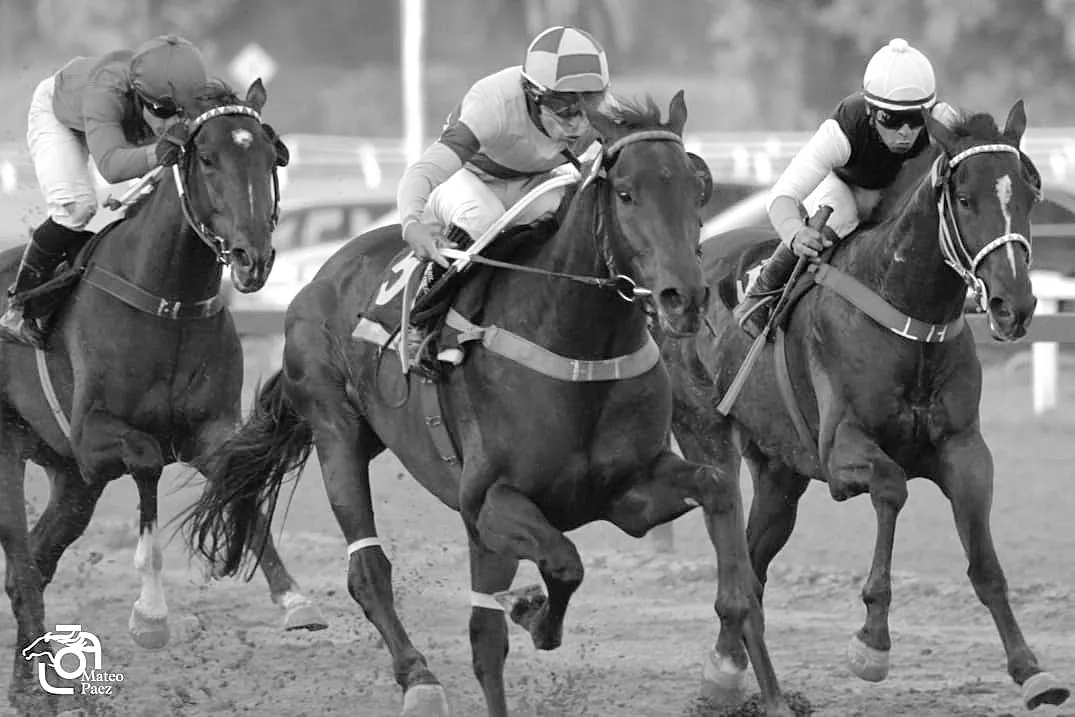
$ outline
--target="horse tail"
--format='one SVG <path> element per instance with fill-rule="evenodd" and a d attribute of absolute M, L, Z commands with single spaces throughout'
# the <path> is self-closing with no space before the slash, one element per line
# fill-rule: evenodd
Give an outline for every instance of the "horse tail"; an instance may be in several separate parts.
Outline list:
<path fill-rule="evenodd" d="M 199 461 L 207 485 L 199 500 L 187 510 L 182 524 L 191 551 L 203 556 L 223 575 L 235 575 L 242 566 L 245 552 L 251 548 L 254 556 L 247 580 L 256 568 L 266 541 L 281 487 L 288 475 L 300 471 L 309 458 L 313 447 L 311 427 L 285 395 L 283 371 L 277 371 L 258 392 L 251 415 L 239 429 L 219 446 Z M 264 508 L 267 518 L 262 525 L 259 514 Z"/>

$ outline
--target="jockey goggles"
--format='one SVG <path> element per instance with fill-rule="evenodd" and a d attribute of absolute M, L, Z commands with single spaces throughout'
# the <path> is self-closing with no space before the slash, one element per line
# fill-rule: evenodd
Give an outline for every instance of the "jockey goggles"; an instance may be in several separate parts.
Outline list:
<path fill-rule="evenodd" d="M 546 108 L 553 114 L 559 118 L 564 119 L 571 119 L 580 115 L 584 112 L 583 104 L 584 100 L 582 95 L 578 93 L 548 93 L 541 97 L 540 101 L 540 105 Z"/>
<path fill-rule="evenodd" d="M 875 108 L 875 114 L 878 124 L 888 129 L 897 130 L 906 125 L 911 129 L 916 129 L 922 127 L 925 121 L 922 111 L 916 109 L 914 110 L 898 112 Z"/>
<path fill-rule="evenodd" d="M 161 119 L 169 119 L 175 116 L 179 113 L 179 108 L 173 97 L 164 97 L 158 100 L 150 97 L 142 92 L 138 92 L 139 97 L 148 111 L 155 116 Z"/>

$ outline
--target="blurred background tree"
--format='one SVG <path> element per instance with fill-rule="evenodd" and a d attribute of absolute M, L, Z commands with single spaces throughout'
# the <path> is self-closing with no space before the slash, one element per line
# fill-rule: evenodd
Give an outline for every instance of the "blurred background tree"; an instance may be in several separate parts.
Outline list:
<path fill-rule="evenodd" d="M 1025 98 L 1033 125 L 1070 125 L 1075 114 L 1075 0 L 712 0 L 677 0 L 659 3 L 634 0 L 427 0 L 426 89 L 429 127 L 436 128 L 469 84 L 482 75 L 521 60 L 528 39 L 543 27 L 559 23 L 577 24 L 594 32 L 608 48 L 617 93 L 636 94 L 647 91 L 664 100 L 681 87 L 687 90 L 691 130 L 802 130 L 812 128 L 845 95 L 858 87 L 867 57 L 892 36 L 903 36 L 930 56 L 936 68 L 940 93 L 947 100 L 975 109 L 1001 113 L 1018 97 Z M 226 77 L 228 61 L 248 42 L 257 42 L 275 58 L 280 69 L 269 85 L 269 113 L 281 130 L 395 136 L 401 127 L 398 0 L 115 0 L 0 0 L 0 140 L 22 133 L 31 86 L 72 55 L 132 46 L 151 34 L 181 32 L 201 44 L 215 72 Z"/>

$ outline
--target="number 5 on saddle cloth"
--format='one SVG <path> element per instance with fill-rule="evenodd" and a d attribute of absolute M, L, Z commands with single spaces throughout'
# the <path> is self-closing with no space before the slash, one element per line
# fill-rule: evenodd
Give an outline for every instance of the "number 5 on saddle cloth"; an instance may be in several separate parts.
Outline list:
<path fill-rule="evenodd" d="M 455 261 L 438 278 L 433 274 L 425 275 L 434 279 L 423 293 L 412 279 L 415 269 L 422 265 L 410 250 L 393 260 L 389 267 L 391 274 L 382 282 L 371 307 L 361 318 L 351 336 L 398 351 L 402 373 L 406 375 L 418 361 L 422 346 L 412 347 L 412 331 L 416 322 L 427 323 L 433 318 L 439 317 L 454 295 L 452 289 L 458 282 L 457 277 L 474 263 L 474 258 L 486 248 L 535 200 L 546 193 L 578 182 L 578 176 L 572 173 L 553 176 L 529 192 L 506 212 L 480 237 L 465 249 L 443 248 L 442 255 Z M 395 298 L 402 292 L 402 298 L 398 324 L 393 320 L 396 314 L 391 308 Z M 431 272 L 434 265 L 431 261 L 425 272 Z"/>

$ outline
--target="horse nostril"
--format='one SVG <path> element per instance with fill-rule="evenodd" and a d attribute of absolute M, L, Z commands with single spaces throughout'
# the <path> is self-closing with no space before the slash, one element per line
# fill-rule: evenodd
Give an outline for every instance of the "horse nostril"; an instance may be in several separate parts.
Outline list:
<path fill-rule="evenodd" d="M 675 312 L 681 310 L 684 304 L 683 298 L 678 290 L 669 288 L 662 291 L 659 295 L 659 301 L 666 311 Z"/>
<path fill-rule="evenodd" d="M 991 297 L 988 304 L 990 313 L 992 313 L 995 318 L 1002 319 L 1008 318 L 1011 314 L 1011 308 L 1008 302 L 1004 299 L 1000 297 Z"/>
<path fill-rule="evenodd" d="M 233 262 L 244 268 L 248 268 L 251 264 L 251 260 L 247 252 L 241 248 L 234 248 L 231 252 Z"/>

